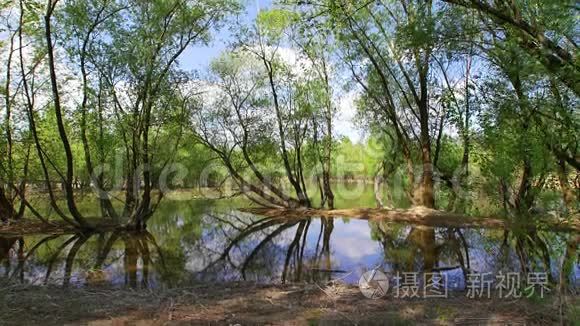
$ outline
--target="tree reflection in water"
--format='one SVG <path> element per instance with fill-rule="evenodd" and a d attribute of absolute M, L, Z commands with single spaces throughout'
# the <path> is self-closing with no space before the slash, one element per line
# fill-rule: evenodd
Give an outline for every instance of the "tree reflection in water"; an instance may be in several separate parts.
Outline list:
<path fill-rule="evenodd" d="M 560 283 L 570 284 L 577 281 L 574 269 L 580 260 L 576 254 L 580 236 L 571 234 L 561 234 L 531 230 L 489 230 L 446 228 L 437 228 L 421 226 L 405 226 L 398 224 L 371 222 L 372 236 L 380 242 L 385 255 L 383 268 L 395 274 L 404 272 L 445 273 L 458 287 L 465 289 L 468 273 L 489 273 L 493 276 L 501 272 L 519 272 L 524 282 L 529 272 L 545 272 L 552 284 L 558 283 L 554 275 L 560 275 Z M 552 243 L 561 245 L 550 249 L 547 239 Z M 452 272 L 460 269 L 461 275 Z"/>
<path fill-rule="evenodd" d="M 468 273 L 520 272 L 523 276 L 529 272 L 546 271 L 554 283 L 577 286 L 578 235 L 538 231 L 465 229 L 445 227 L 431 227 L 380 222 L 329 218 L 265 218 L 236 211 L 224 213 L 204 213 L 196 220 L 181 222 L 182 217 L 168 218 L 168 224 L 152 225 L 151 232 L 136 233 L 123 231 L 100 233 L 16 237 L 0 237 L 0 276 L 37 284 L 86 285 L 96 286 L 103 285 L 125 286 L 133 288 L 166 286 L 170 287 L 199 282 L 219 281 L 294 282 L 325 282 L 351 274 L 348 282 L 356 282 L 361 271 L 382 264 L 382 269 L 388 273 L 407 272 L 446 273 L 450 288 L 465 289 Z M 176 221 L 182 226 L 167 227 Z"/>
<path fill-rule="evenodd" d="M 123 245 L 122 262 L 124 273 L 124 285 L 134 288 L 138 287 L 138 275 L 142 276 L 140 286 L 144 288 L 149 288 L 149 276 L 150 264 L 156 263 L 158 272 L 164 270 L 164 263 L 163 254 L 150 233 L 144 232 L 137 233 L 121 231 L 106 233 L 92 233 L 65 235 L 53 235 L 42 237 L 24 254 L 26 244 L 24 238 L 0 238 L 0 261 L 4 267 L 4 276 L 13 279 L 17 278 L 22 282 L 38 283 L 38 280 L 42 278 L 44 284 L 55 283 L 55 278 L 64 286 L 69 286 L 73 277 L 73 273 L 76 263 L 82 272 L 76 278 L 84 278 L 84 285 L 100 285 L 112 280 L 107 280 L 106 269 L 118 261 L 118 257 L 107 258 L 113 253 L 117 256 L 120 249 L 114 246 Z M 155 248 L 158 258 L 155 263 L 151 258 L 150 248 Z M 10 251 L 17 251 L 17 265 L 12 267 L 14 258 Z M 83 256 L 79 258 L 79 253 L 85 245 L 87 250 L 83 250 Z M 87 264 L 91 259 L 95 262 L 91 267 Z M 55 269 L 59 271 L 59 276 L 54 276 Z M 82 283 L 77 279 L 73 283 Z M 28 278 L 26 280 L 24 274 L 28 274 Z"/>
<path fill-rule="evenodd" d="M 0 264 L 3 264 L 5 270 L 4 277 L 8 277 L 11 266 L 11 261 L 10 257 L 12 252 L 16 252 L 19 261 L 22 261 L 24 258 L 24 241 L 22 237 L 6 237 L 4 238 L 0 237 Z M 24 273 L 18 273 L 21 279 L 24 277 Z"/>
<path fill-rule="evenodd" d="M 331 259 L 330 240 L 334 225 L 334 218 L 320 218 L 320 230 L 316 242 L 312 243 L 307 239 L 313 224 L 313 218 L 288 220 L 281 218 L 261 218 L 248 223 L 236 216 L 229 218 L 213 214 L 210 218 L 222 223 L 214 224 L 214 233 L 223 234 L 228 241 L 216 259 L 199 273 L 204 275 L 219 274 L 224 270 L 232 269 L 239 272 L 244 280 L 265 278 L 273 280 L 278 272 L 275 262 L 279 258 L 284 258 L 279 278 L 282 283 L 302 281 L 322 281 L 329 280 L 333 272 Z M 289 239 L 287 241 L 275 241 L 279 238 Z M 307 251 L 307 247 L 315 249 Z"/>

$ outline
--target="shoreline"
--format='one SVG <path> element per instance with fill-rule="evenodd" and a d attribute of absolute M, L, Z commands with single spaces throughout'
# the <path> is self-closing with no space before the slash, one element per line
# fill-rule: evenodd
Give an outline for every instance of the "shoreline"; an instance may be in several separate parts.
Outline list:
<path fill-rule="evenodd" d="M 514 223 L 504 219 L 493 217 L 481 217 L 471 216 L 421 207 L 415 207 L 408 209 L 362 208 L 326 210 L 309 208 L 310 209 L 304 209 L 246 208 L 240 209 L 241 211 L 270 218 L 289 219 L 300 219 L 318 217 L 335 218 L 339 217 L 360 219 L 372 221 L 382 221 L 398 223 L 404 223 L 434 227 L 484 228 L 497 229 L 510 229 L 515 228 L 526 229 L 545 228 L 551 231 L 580 232 L 580 216 L 576 215 L 571 216 L 569 220 L 559 221 L 554 221 L 553 217 L 549 220 L 536 219 L 527 223 Z M 542 222 L 537 226 L 533 222 Z"/>
<path fill-rule="evenodd" d="M 580 232 L 580 216 L 574 215 L 568 220 L 559 221 L 537 219 L 527 223 L 514 223 L 504 219 L 492 217 L 478 217 L 419 207 L 415 207 L 408 209 L 358 208 L 328 210 L 311 208 L 307 209 L 239 208 L 239 211 L 274 219 L 287 220 L 313 218 L 348 218 L 399 223 L 405 223 L 433 227 L 481 228 L 488 229 L 547 229 L 558 232 Z M 0 236 L 19 236 L 39 234 L 70 234 L 83 232 L 59 220 L 51 221 L 52 225 L 48 225 L 40 221 L 28 217 L 5 224 L 0 223 Z M 125 226 L 113 224 L 104 219 L 96 218 L 91 218 L 92 224 L 96 227 L 90 232 L 105 232 L 117 230 L 129 230 Z"/>

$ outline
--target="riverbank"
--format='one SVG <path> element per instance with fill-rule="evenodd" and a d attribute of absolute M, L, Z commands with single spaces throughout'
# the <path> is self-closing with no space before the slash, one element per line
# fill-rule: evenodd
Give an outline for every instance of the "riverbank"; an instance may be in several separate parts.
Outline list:
<path fill-rule="evenodd" d="M 350 218 L 398 223 L 405 223 L 435 227 L 483 228 L 498 229 L 545 229 L 553 231 L 580 232 L 580 216 L 575 215 L 565 220 L 559 220 L 551 216 L 544 216 L 526 224 L 513 223 L 505 219 L 494 217 L 476 217 L 419 207 L 408 209 L 397 209 L 363 208 L 327 210 L 321 209 L 282 209 L 260 208 L 241 208 L 240 211 L 268 218 L 286 220 L 327 217 L 338 218 Z M 0 223 L 0 236 L 13 236 L 33 234 L 60 234 L 75 233 L 75 229 L 63 221 L 55 220 L 49 225 L 35 219 L 22 219 L 6 223 Z M 92 218 L 88 220 L 99 231 L 110 231 L 119 227 L 104 219 Z"/>
<path fill-rule="evenodd" d="M 506 219 L 491 216 L 483 217 L 470 216 L 417 206 L 409 209 L 360 208 L 327 210 L 314 208 L 306 209 L 248 208 L 240 210 L 245 212 L 270 218 L 291 219 L 300 219 L 316 217 L 339 218 L 354 218 L 375 221 L 383 221 L 397 223 L 407 223 L 435 227 L 483 228 L 498 229 L 508 229 L 512 228 L 527 229 L 543 228 L 553 231 L 567 231 L 580 232 L 580 218 L 578 214 L 571 216 L 567 219 L 558 219 L 549 215 L 539 216 L 527 223 L 513 223 Z"/>
<path fill-rule="evenodd" d="M 70 288 L 20 285 L 16 284 L 0 284 L 0 313 L 3 325 L 60 325 L 65 324 L 118 325 L 128 323 L 142 325 L 191 324 L 235 324 L 316 325 L 325 324 L 354 325 L 382 325 L 387 322 L 397 325 L 431 324 L 450 325 L 463 322 L 480 324 L 501 323 L 534 325 L 571 324 L 580 311 L 580 301 L 578 296 L 567 296 L 560 310 L 560 298 L 553 294 L 543 299 L 496 299 L 485 299 L 467 299 L 464 292 L 456 293 L 448 298 L 434 299 L 398 299 L 389 294 L 385 297 L 375 300 L 365 298 L 356 286 L 337 284 L 322 286 L 314 284 L 276 285 L 260 285 L 244 283 L 219 283 L 167 290 L 140 290 L 97 288 Z"/>
<path fill-rule="evenodd" d="M 0 236 L 16 236 L 37 234 L 50 235 L 57 235 L 78 233 L 78 230 L 64 221 L 60 220 L 51 220 L 49 225 L 39 220 L 27 218 L 16 220 L 12 220 L 7 223 L 0 223 Z M 119 226 L 112 223 L 105 219 L 97 218 L 91 218 L 86 220 L 90 223 L 89 224 L 94 225 L 95 229 L 100 232 L 104 232 L 113 230 L 119 227 Z"/>

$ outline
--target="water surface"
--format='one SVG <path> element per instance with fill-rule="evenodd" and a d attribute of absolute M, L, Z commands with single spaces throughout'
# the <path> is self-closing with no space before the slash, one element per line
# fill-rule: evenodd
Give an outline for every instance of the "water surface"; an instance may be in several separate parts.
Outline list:
<path fill-rule="evenodd" d="M 334 279 L 355 284 L 363 272 L 377 267 L 392 277 L 402 272 L 439 273 L 447 279 L 446 286 L 451 289 L 464 290 L 468 273 L 517 273 L 546 272 L 554 280 L 558 280 L 563 262 L 565 267 L 564 273 L 574 289 L 580 287 L 580 269 L 577 255 L 571 247 L 572 234 L 549 232 L 524 232 L 484 229 L 464 229 L 445 227 L 429 227 L 352 219 L 335 218 L 294 220 L 267 219 L 238 211 L 230 206 L 195 200 L 166 203 L 157 211 L 146 233 L 139 234 L 120 232 L 81 235 L 0 237 L 0 276 L 34 284 L 54 284 L 76 286 L 102 286 L 148 288 L 184 286 L 204 282 L 242 281 L 263 283 L 306 282 L 326 283 Z"/>

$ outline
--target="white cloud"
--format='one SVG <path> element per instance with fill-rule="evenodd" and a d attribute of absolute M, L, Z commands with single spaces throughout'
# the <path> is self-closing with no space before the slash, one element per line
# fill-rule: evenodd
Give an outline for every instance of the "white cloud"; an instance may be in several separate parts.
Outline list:
<path fill-rule="evenodd" d="M 360 141 L 362 137 L 362 132 L 355 126 L 354 119 L 356 115 L 356 106 L 355 102 L 360 95 L 359 90 L 351 90 L 345 94 L 345 95 L 338 99 L 338 111 L 335 120 L 334 130 L 336 135 L 349 137 L 354 142 Z"/>
<path fill-rule="evenodd" d="M 280 47 L 276 49 L 276 53 L 282 61 L 288 65 L 291 69 L 292 73 L 300 77 L 304 77 L 306 73 L 312 69 L 312 65 L 310 61 L 306 58 L 304 56 L 300 55 L 298 51 L 292 48 L 288 47 Z"/>

